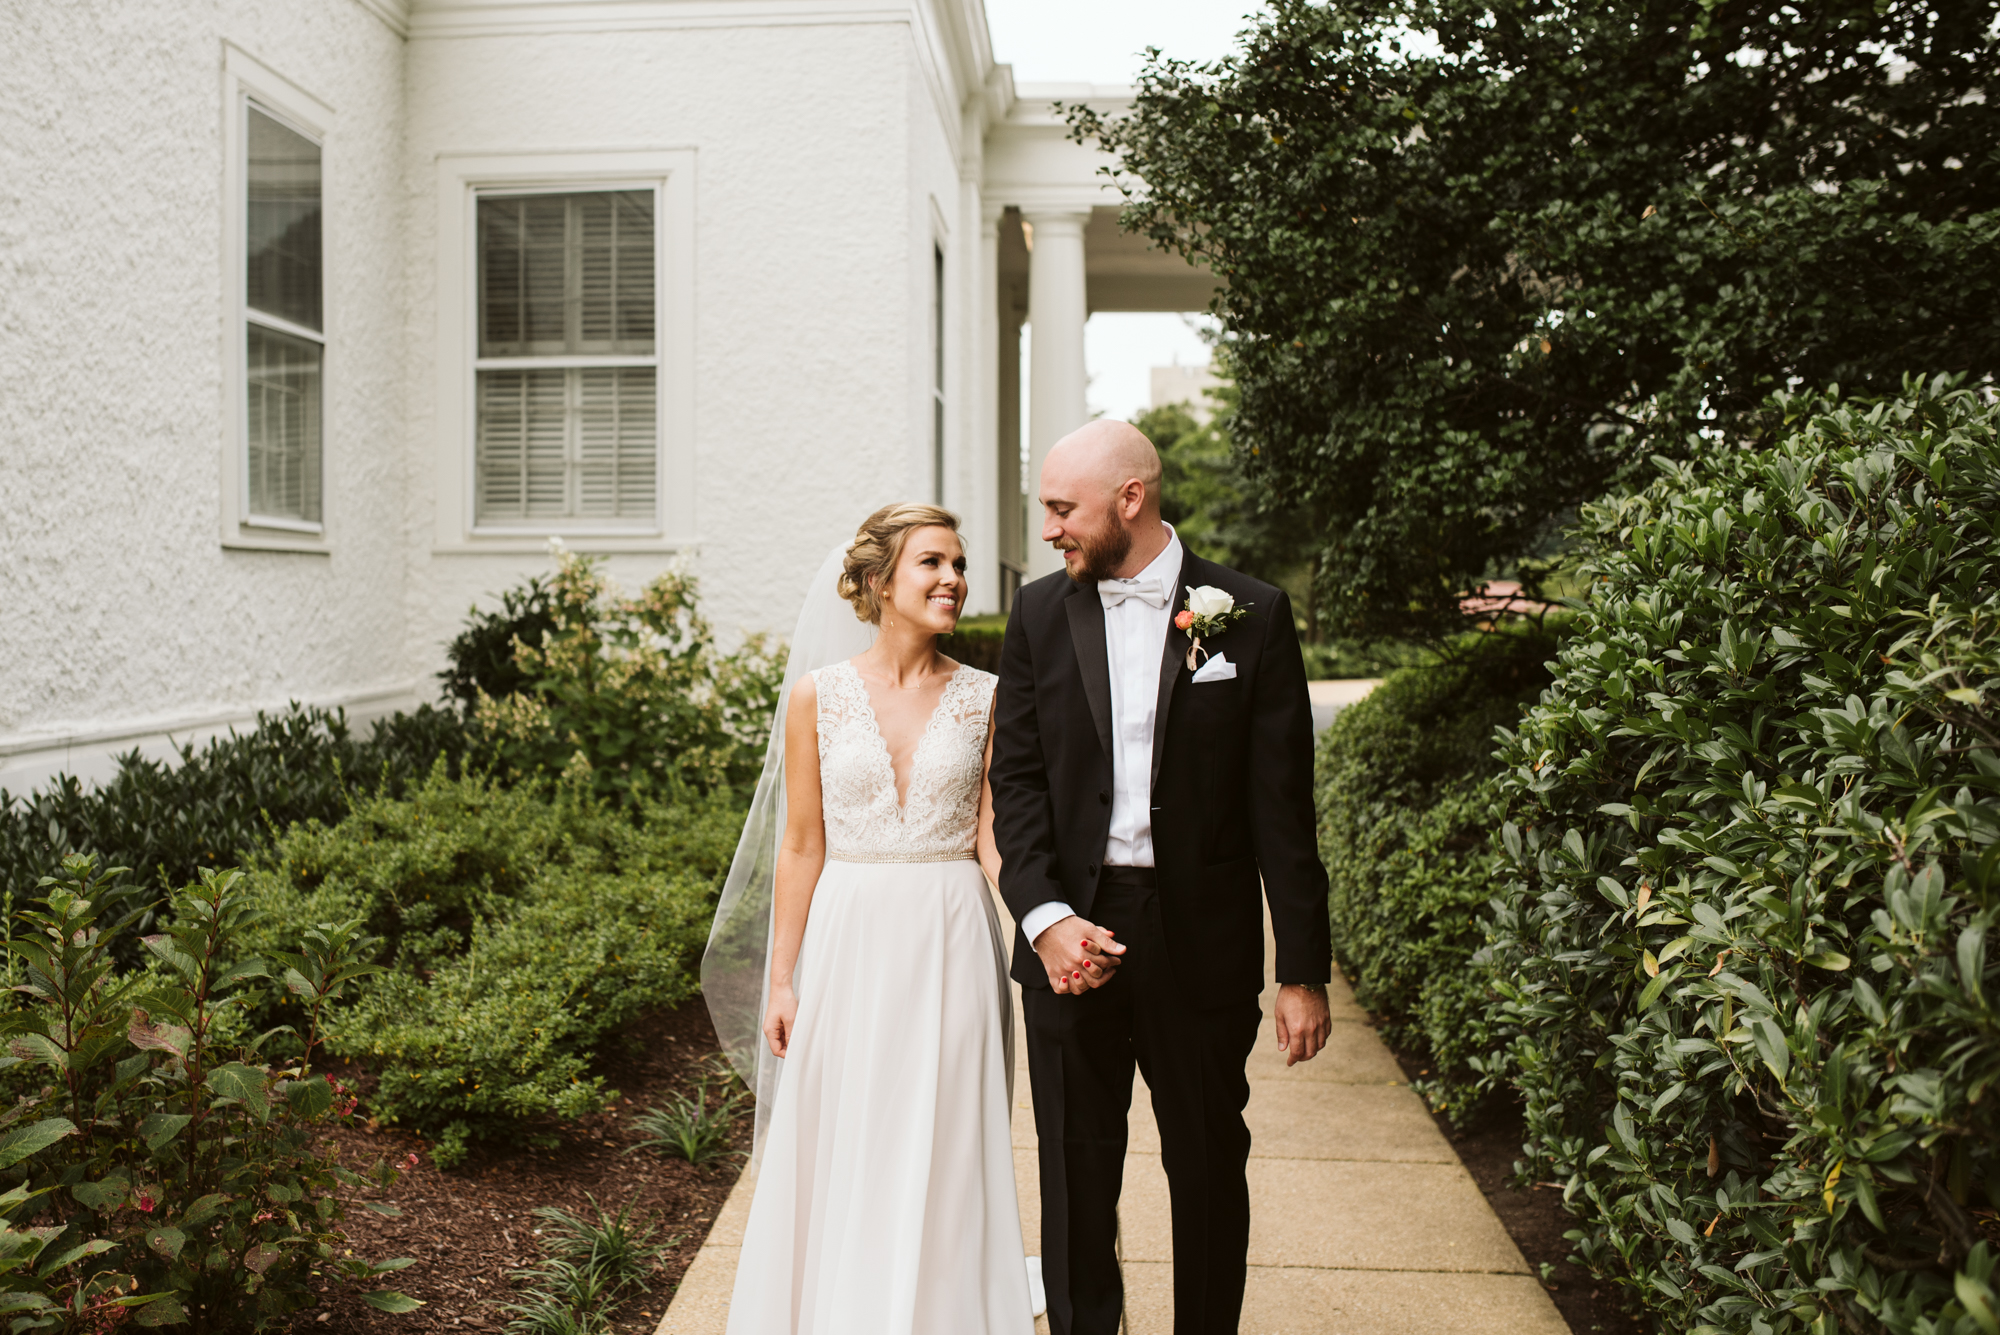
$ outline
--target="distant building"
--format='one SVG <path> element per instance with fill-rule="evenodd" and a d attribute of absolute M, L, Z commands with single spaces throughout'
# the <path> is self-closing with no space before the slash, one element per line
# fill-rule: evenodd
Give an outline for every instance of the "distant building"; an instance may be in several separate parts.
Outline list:
<path fill-rule="evenodd" d="M 1206 391 L 1223 383 L 1209 365 L 1187 366 L 1175 365 L 1151 367 L 1151 406 L 1157 408 L 1172 404 L 1183 405 L 1197 421 L 1205 424 L 1213 416 L 1214 406 Z"/>

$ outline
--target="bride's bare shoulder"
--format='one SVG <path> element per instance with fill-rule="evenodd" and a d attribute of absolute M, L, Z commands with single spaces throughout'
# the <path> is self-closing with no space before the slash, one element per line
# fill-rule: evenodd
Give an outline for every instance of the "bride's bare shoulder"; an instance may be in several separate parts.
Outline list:
<path fill-rule="evenodd" d="M 805 673 L 793 686 L 787 706 L 787 725 L 809 725 L 815 721 L 817 713 L 817 699 L 818 691 L 816 677 L 811 673 Z"/>

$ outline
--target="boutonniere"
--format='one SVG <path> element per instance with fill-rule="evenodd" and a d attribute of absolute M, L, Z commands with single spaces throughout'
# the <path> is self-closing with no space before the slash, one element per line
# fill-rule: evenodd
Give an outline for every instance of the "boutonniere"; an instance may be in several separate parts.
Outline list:
<path fill-rule="evenodd" d="M 1207 655 L 1201 644 L 1202 638 L 1219 635 L 1231 623 L 1247 614 L 1249 606 L 1237 607 L 1231 594 L 1213 586 L 1188 587 L 1187 603 L 1174 619 L 1175 626 L 1191 635 L 1191 644 L 1186 657 L 1187 668 L 1192 672 Z"/>

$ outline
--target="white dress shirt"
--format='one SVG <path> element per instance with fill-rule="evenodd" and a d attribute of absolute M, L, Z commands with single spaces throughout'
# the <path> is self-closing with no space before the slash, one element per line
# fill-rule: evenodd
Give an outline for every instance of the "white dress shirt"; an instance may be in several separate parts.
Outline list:
<path fill-rule="evenodd" d="M 1113 769 L 1109 831 L 1103 859 L 1105 866 L 1154 867 L 1150 817 L 1151 764 L 1161 665 L 1184 552 L 1171 525 L 1164 525 L 1170 537 L 1166 546 L 1135 579 L 1100 581 L 1098 591 L 1103 603 L 1111 694 Z M 1050 926 L 1074 912 L 1066 902 L 1052 901 L 1034 907 L 1022 920 L 1022 930 L 1031 943 Z"/>

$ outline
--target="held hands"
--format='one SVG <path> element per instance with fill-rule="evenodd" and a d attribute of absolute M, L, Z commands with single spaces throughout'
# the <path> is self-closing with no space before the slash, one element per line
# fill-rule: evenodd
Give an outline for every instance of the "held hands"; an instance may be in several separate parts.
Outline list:
<path fill-rule="evenodd" d="M 1112 931 L 1073 914 L 1049 926 L 1035 940 L 1033 945 L 1047 973 L 1051 987 L 1057 994 L 1079 994 L 1101 986 L 1111 978 L 1126 947 L 1112 940 Z"/>
<path fill-rule="evenodd" d="M 1325 989 L 1316 985 L 1285 984 L 1280 987 L 1274 1010 L 1276 1042 L 1279 1047 L 1287 1051 L 1287 1067 L 1313 1058 L 1322 1050 L 1330 1036 L 1330 1011 Z"/>
<path fill-rule="evenodd" d="M 789 985 L 773 982 L 763 1028 L 767 1041 L 775 1057 L 784 1058 L 793 1032 L 798 1005 L 796 994 Z"/>

